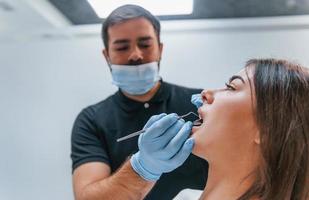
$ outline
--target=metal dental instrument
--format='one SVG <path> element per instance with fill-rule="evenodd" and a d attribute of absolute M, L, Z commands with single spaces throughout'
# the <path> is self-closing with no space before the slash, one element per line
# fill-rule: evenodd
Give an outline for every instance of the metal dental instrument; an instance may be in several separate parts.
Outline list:
<path fill-rule="evenodd" d="M 123 141 L 128 139 L 139 135 L 145 132 L 146 130 L 147 129 L 142 129 L 142 130 L 132 133 L 123 137 L 117 139 L 116 141 L 119 142 Z M 192 114 L 198 117 L 199 119 L 198 119 L 194 121 L 193 120 L 193 125 L 199 125 L 203 122 L 201 122 L 202 119 L 200 118 L 199 117 L 196 113 L 192 112 L 190 112 L 186 114 L 178 117 L 178 119 L 181 119 L 190 115 L 191 114 Z"/>

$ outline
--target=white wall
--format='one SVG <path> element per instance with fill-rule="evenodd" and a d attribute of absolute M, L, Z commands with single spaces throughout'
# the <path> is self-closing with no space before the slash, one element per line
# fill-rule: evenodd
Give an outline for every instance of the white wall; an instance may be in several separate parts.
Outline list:
<path fill-rule="evenodd" d="M 0 90 L 1 94 L 0 105 L 0 124 L 1 128 L 0 139 L 0 200 L 41 199 L 48 200 L 73 199 L 71 184 L 70 136 L 73 121 L 81 109 L 90 104 L 96 103 L 116 91 L 115 87 L 110 84 L 111 78 L 106 64 L 101 55 L 101 41 L 98 33 L 91 37 L 62 39 L 33 39 L 29 41 L 5 43 L 0 45 Z M 308 22 L 294 26 L 300 21 L 293 21 L 289 24 L 276 26 L 269 24 L 267 19 L 257 20 L 252 19 L 247 21 L 239 20 L 225 20 L 192 22 L 192 21 L 163 23 L 162 39 L 164 43 L 164 53 L 161 65 L 161 74 L 165 80 L 187 86 L 204 88 L 222 86 L 228 77 L 241 69 L 247 59 L 255 57 L 278 57 L 289 58 L 309 65 L 309 35 Z M 261 25 L 251 26 L 256 23 Z"/>

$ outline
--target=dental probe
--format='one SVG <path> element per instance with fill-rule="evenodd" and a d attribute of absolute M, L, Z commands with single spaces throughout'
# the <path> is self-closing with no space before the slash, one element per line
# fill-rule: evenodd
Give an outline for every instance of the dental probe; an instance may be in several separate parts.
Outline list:
<path fill-rule="evenodd" d="M 116 141 L 119 142 L 123 141 L 128 139 L 139 135 L 145 132 L 148 129 L 142 129 L 142 130 L 132 133 L 123 137 L 117 139 Z M 196 113 L 192 112 L 190 112 L 186 114 L 178 117 L 178 119 L 181 119 L 190 115 L 191 114 L 195 115 L 195 116 L 199 117 Z M 200 118 L 198 119 L 194 121 L 193 120 L 193 125 L 199 125 L 201 124 L 201 120 Z"/>

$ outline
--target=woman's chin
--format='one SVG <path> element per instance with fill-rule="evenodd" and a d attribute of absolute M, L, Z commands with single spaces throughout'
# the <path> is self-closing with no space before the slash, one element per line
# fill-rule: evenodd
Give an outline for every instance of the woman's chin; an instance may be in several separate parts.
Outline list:
<path fill-rule="evenodd" d="M 203 152 L 201 152 L 201 149 L 197 146 L 199 145 L 194 145 L 194 146 L 191 153 L 195 155 L 196 156 L 201 157 L 199 158 L 203 158 Z"/>
<path fill-rule="evenodd" d="M 195 143 L 193 148 L 191 153 L 199 157 L 204 159 L 204 142 L 203 142 L 205 138 L 205 123 L 203 126 L 203 124 L 199 126 L 193 126 L 192 129 L 190 137 L 194 139 Z"/>
<path fill-rule="evenodd" d="M 192 129 L 191 133 L 190 138 L 193 138 L 195 142 L 195 144 L 192 151 L 193 154 L 199 156 L 195 153 L 197 153 L 197 147 L 196 143 L 197 137 L 196 138 L 197 134 L 198 130 L 199 130 L 199 126 L 193 126 Z"/>

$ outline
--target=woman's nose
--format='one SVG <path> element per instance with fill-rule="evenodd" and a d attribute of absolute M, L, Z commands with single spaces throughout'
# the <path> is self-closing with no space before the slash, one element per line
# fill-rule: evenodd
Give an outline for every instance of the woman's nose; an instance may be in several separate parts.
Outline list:
<path fill-rule="evenodd" d="M 203 90 L 201 94 L 202 96 L 203 103 L 206 102 L 208 104 L 212 104 L 214 100 L 214 91 L 212 90 Z"/>

